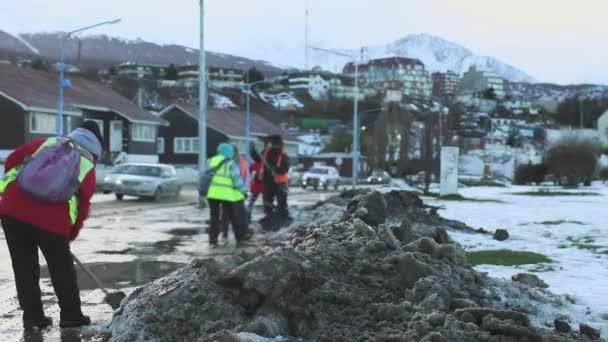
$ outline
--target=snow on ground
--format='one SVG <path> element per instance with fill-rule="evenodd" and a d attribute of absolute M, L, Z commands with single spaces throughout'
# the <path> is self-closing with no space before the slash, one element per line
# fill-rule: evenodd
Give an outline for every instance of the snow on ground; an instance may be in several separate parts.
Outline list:
<path fill-rule="evenodd" d="M 217 93 L 210 93 L 211 98 L 212 96 L 214 108 L 223 109 L 234 108 L 238 108 L 238 107 L 232 100 L 227 97 Z"/>
<path fill-rule="evenodd" d="M 576 301 L 575 312 L 564 312 L 576 322 L 585 321 L 608 332 L 608 217 L 605 213 L 608 193 L 608 187 L 596 182 L 593 187 L 575 190 L 551 189 L 557 191 L 579 192 L 584 191 L 598 193 L 602 196 L 515 196 L 512 192 L 535 191 L 540 187 L 515 186 L 508 188 L 473 187 L 460 189 L 460 194 L 466 197 L 475 198 L 497 199 L 505 203 L 489 203 L 425 199 L 429 204 L 442 205 L 446 209 L 439 212 L 442 216 L 464 222 L 476 228 L 483 228 L 492 231 L 499 228 L 507 229 L 511 236 L 507 241 L 499 242 L 488 236 L 451 232 L 452 237 L 459 242 L 469 251 L 505 249 L 534 252 L 544 254 L 554 262 L 540 265 L 508 266 L 480 265 L 475 268 L 480 271 L 488 272 L 490 276 L 510 279 L 513 274 L 532 271 L 550 285 L 549 290 L 557 294 L 568 295 Z M 547 222 L 546 221 L 571 221 L 566 223 Z"/>

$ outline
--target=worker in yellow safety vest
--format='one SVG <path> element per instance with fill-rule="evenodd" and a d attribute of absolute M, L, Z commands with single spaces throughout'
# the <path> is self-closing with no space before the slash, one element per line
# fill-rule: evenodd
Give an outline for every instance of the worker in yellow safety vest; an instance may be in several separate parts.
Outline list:
<path fill-rule="evenodd" d="M 233 228 L 235 238 L 239 246 L 244 245 L 246 240 L 250 238 L 248 226 L 248 221 L 244 203 L 246 196 L 246 188 L 240 173 L 240 167 L 235 161 L 235 150 L 233 146 L 227 143 L 223 143 L 218 146 L 217 155 L 209 159 L 207 165 L 208 169 L 216 169 L 210 184 L 207 196 L 210 212 L 209 242 L 212 247 L 217 246 L 220 229 L 220 222 L 222 210 L 226 213 L 226 217 L 231 224 Z"/>

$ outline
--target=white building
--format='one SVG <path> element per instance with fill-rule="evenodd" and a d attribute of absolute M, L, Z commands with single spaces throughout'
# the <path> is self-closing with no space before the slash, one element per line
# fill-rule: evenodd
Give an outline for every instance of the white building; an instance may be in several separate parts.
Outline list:
<path fill-rule="evenodd" d="M 493 72 L 479 69 L 475 66 L 471 66 L 468 71 L 464 73 L 462 80 L 459 87 L 458 95 L 466 95 L 475 96 L 475 95 L 483 92 L 489 88 L 493 88 L 497 98 L 501 99 L 505 97 L 504 81 L 501 76 Z"/>
<path fill-rule="evenodd" d="M 598 126 L 598 131 L 605 136 L 608 137 L 608 110 L 602 114 L 598 119 L 597 128 Z"/>
<path fill-rule="evenodd" d="M 433 82 L 430 73 L 426 70 L 424 65 L 421 61 L 417 59 L 398 57 L 389 57 L 391 58 L 374 59 L 365 64 L 358 65 L 360 77 L 364 79 L 367 84 L 383 88 L 391 84 L 390 81 L 396 81 L 400 82 L 400 88 L 404 95 L 419 98 L 431 98 L 433 89 Z M 355 70 L 354 64 L 351 62 L 344 67 L 344 74 L 353 75 Z"/>

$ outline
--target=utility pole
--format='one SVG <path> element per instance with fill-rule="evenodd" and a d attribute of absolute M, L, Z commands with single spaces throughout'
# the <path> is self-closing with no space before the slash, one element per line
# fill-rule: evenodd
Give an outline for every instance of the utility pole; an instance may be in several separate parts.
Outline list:
<path fill-rule="evenodd" d="M 58 107 L 57 120 L 57 136 L 62 136 L 64 132 L 63 131 L 63 116 L 64 106 L 63 102 L 64 96 L 64 89 L 70 87 L 70 81 L 65 79 L 65 46 L 66 42 L 73 34 L 101 26 L 106 25 L 111 25 L 119 23 L 122 19 L 115 19 L 117 20 L 103 22 L 93 25 L 85 27 L 69 32 L 63 36 L 61 40 L 60 51 L 60 64 L 59 93 Z"/>
<path fill-rule="evenodd" d="M 579 113 L 580 129 L 582 129 L 584 128 L 584 124 L 583 107 L 583 100 L 580 95 L 578 98 L 579 104 Z"/>
<path fill-rule="evenodd" d="M 204 0 L 200 0 L 200 39 L 199 62 L 199 125 L 198 129 L 199 149 L 198 164 L 199 174 L 201 177 L 206 168 L 207 154 L 206 114 L 207 108 L 207 95 L 206 72 L 206 57 L 204 41 Z"/>
<path fill-rule="evenodd" d="M 359 115 L 358 111 L 359 93 L 359 84 L 358 66 L 359 62 L 355 57 L 354 61 L 355 71 L 355 87 L 353 117 L 354 117 L 353 124 L 353 173 L 352 188 L 355 189 L 357 184 L 359 167 Z"/>
<path fill-rule="evenodd" d="M 305 70 L 309 70 L 309 47 L 308 49 L 309 43 L 309 5 L 310 1 L 306 0 L 305 19 Z"/>

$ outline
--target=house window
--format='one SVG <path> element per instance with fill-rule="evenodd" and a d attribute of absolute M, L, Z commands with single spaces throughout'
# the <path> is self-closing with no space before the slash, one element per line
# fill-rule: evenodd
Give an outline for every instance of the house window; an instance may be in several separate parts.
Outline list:
<path fill-rule="evenodd" d="M 160 154 L 164 154 L 165 152 L 165 148 L 164 137 L 158 137 L 157 140 L 157 153 Z"/>
<path fill-rule="evenodd" d="M 184 138 L 174 138 L 174 154 L 198 154 L 198 138 L 188 138 L 182 137 Z"/>
<path fill-rule="evenodd" d="M 38 112 L 30 112 L 30 133 L 47 134 L 55 134 L 57 130 L 57 116 L 53 114 L 50 114 Z"/>
<path fill-rule="evenodd" d="M 151 125 L 137 124 L 132 124 L 132 137 L 133 141 L 146 142 L 156 142 L 157 131 L 157 127 Z"/>

